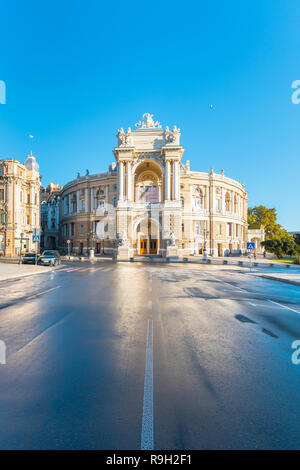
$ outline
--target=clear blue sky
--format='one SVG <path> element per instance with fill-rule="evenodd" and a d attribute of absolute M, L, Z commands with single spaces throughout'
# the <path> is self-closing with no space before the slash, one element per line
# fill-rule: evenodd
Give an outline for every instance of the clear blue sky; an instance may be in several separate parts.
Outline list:
<path fill-rule="evenodd" d="M 7 88 L 7 105 L 0 105 L 0 155 L 13 157 L 23 162 L 29 147 L 28 134 L 35 135 L 34 152 L 40 165 L 44 185 L 51 181 L 64 184 L 89 167 L 90 173 L 104 171 L 113 160 L 112 148 L 116 145 L 116 132 L 119 127 L 133 126 L 144 112 L 151 112 L 163 125 L 180 126 L 185 150 L 183 159 L 190 159 L 192 169 L 206 171 L 213 167 L 217 173 L 224 167 L 225 174 L 246 183 L 250 205 L 262 204 L 277 208 L 280 222 L 289 230 L 300 230 L 300 106 L 291 103 L 291 82 L 300 78 L 300 4 L 298 0 L 250 0 L 163 2 L 142 0 L 129 2 L 75 1 L 15 1 L 1 4 L 0 55 L 0 79 L 5 81 Z M 212 110 L 208 109 L 211 103 L 216 107 Z"/>

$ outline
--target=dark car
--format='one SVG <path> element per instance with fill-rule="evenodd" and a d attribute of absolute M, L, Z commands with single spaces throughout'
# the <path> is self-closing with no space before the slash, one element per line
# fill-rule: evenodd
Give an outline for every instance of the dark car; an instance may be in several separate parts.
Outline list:
<path fill-rule="evenodd" d="M 45 250 L 40 256 L 38 260 L 38 264 L 43 265 L 52 266 L 56 265 L 61 264 L 61 258 L 59 252 L 55 250 Z"/>
<path fill-rule="evenodd" d="M 22 264 L 36 264 L 36 259 L 37 261 L 38 255 L 35 253 L 27 253 L 23 256 L 22 260 Z"/>

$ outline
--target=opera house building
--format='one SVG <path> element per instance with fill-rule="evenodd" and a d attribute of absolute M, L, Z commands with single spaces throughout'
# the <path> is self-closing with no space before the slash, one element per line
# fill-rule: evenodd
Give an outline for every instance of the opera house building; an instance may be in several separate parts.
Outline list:
<path fill-rule="evenodd" d="M 134 130 L 121 128 L 117 135 L 118 142 L 113 151 L 116 160 L 105 173 L 81 176 L 65 185 L 61 192 L 60 223 L 60 248 L 78 254 L 87 254 L 92 250 L 96 253 L 111 253 L 118 257 L 122 256 L 126 258 L 140 255 L 175 256 L 181 257 L 202 254 L 209 256 L 219 256 L 244 252 L 246 248 L 247 234 L 247 195 L 244 185 L 224 175 L 223 169 L 219 175 L 212 170 L 208 173 L 191 170 L 189 160 L 182 162 L 184 150 L 180 143 L 180 129 L 175 126 L 172 130 L 167 127 L 163 129 L 159 123 L 153 120 L 153 115 L 146 113 L 136 125 Z"/>

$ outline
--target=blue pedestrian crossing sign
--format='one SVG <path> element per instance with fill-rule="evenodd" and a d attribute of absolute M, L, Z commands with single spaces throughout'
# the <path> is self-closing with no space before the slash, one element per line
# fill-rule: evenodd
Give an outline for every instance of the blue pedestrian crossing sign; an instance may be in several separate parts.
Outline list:
<path fill-rule="evenodd" d="M 247 242 L 247 250 L 254 250 L 255 248 L 255 243 L 253 242 Z"/>
<path fill-rule="evenodd" d="M 32 238 L 32 242 L 35 243 L 39 243 L 40 241 L 40 236 L 38 235 L 33 235 Z"/>

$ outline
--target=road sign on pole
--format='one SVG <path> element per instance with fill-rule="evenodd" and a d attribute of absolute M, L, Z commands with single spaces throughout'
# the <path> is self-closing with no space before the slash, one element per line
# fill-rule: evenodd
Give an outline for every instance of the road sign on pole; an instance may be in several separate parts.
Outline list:
<path fill-rule="evenodd" d="M 255 248 L 255 243 L 253 242 L 247 242 L 247 250 L 254 250 Z"/>
<path fill-rule="evenodd" d="M 39 243 L 40 241 L 40 236 L 38 235 L 33 235 L 32 238 L 32 242 L 35 243 Z"/>

